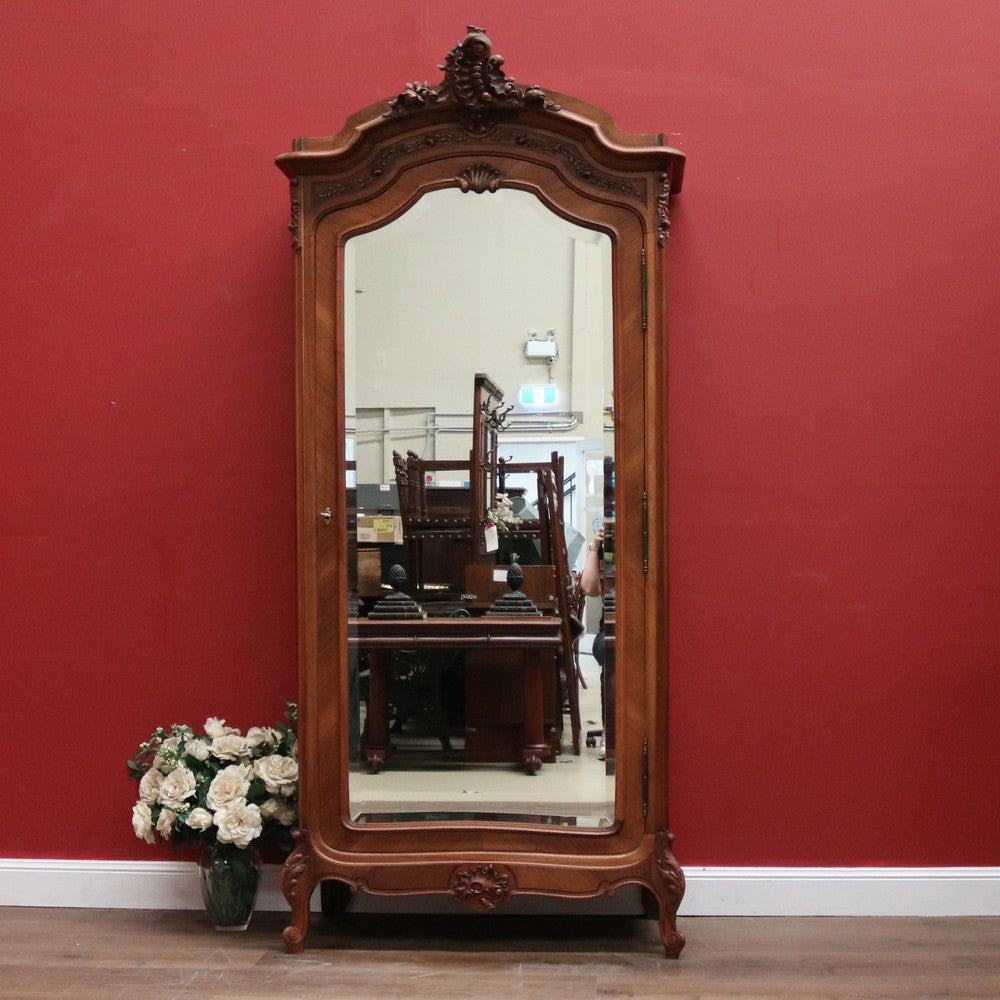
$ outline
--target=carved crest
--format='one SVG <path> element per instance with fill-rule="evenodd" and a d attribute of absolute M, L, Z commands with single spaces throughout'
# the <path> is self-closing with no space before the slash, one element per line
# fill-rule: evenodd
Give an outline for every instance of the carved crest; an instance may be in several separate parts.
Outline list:
<path fill-rule="evenodd" d="M 473 909 L 482 910 L 492 909 L 509 899 L 514 887 L 513 873 L 504 865 L 480 865 L 454 870 L 450 882 L 450 888 L 456 899 Z"/>
<path fill-rule="evenodd" d="M 503 57 L 492 54 L 492 43 L 482 28 L 469 25 L 467 37 L 452 49 L 438 68 L 444 71 L 444 80 L 435 88 L 425 83 L 408 83 L 405 89 L 389 103 L 390 109 L 384 117 L 397 117 L 424 108 L 450 102 L 456 104 L 467 112 L 466 130 L 479 134 L 489 131 L 505 114 L 526 107 L 535 107 L 558 112 L 559 106 L 548 101 L 545 92 L 535 86 L 520 87 L 502 71 Z"/>

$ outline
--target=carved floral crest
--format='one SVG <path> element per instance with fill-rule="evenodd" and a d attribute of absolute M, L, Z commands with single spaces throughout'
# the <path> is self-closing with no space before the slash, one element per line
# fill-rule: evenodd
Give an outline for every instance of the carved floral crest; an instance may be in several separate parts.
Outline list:
<path fill-rule="evenodd" d="M 444 80 L 435 88 L 425 83 L 408 83 L 403 92 L 389 102 L 390 108 L 385 117 L 397 117 L 424 108 L 450 102 L 458 105 L 468 113 L 466 128 L 471 132 L 482 133 L 489 131 L 505 113 L 527 107 L 558 111 L 558 105 L 548 101 L 545 92 L 535 86 L 520 87 L 502 71 L 503 57 L 492 54 L 492 44 L 484 29 L 469 25 L 467 37 L 452 49 L 438 68 L 444 71 Z"/>
<path fill-rule="evenodd" d="M 475 910 L 489 910 L 507 901 L 510 897 L 514 888 L 513 874 L 507 866 L 498 864 L 481 864 L 455 869 L 450 880 L 450 888 L 456 899 Z"/>

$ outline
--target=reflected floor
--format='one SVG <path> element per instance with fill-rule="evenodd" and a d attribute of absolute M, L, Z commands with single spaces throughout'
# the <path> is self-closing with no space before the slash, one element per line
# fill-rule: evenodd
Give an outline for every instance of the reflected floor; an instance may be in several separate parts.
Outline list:
<path fill-rule="evenodd" d="M 600 739 L 595 747 L 582 746 L 579 758 L 567 751 L 530 776 L 522 768 L 512 764 L 466 764 L 456 755 L 445 755 L 435 739 L 414 740 L 388 760 L 381 772 L 372 776 L 357 763 L 350 774 L 351 817 L 358 822 L 476 819 L 597 827 L 607 824 L 614 813 L 614 776 L 608 772 Z M 588 688 L 580 688 L 581 745 L 588 731 L 601 729 L 600 670 L 592 656 L 580 653 L 581 670 Z M 564 721 L 564 746 L 570 747 L 570 725 L 568 714 Z M 405 769 L 400 765 L 405 752 Z"/>

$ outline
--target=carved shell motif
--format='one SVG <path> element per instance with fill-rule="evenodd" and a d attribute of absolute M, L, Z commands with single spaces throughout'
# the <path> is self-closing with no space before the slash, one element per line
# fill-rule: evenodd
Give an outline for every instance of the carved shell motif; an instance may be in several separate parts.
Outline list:
<path fill-rule="evenodd" d="M 465 168 L 457 175 L 456 179 L 462 192 L 467 193 L 471 191 L 475 193 L 496 192 L 504 175 L 497 169 L 486 163 L 476 163 Z"/>
<path fill-rule="evenodd" d="M 559 111 L 558 105 L 548 101 L 544 92 L 536 86 L 520 87 L 502 72 L 503 57 L 492 54 L 492 43 L 482 28 L 469 25 L 467 37 L 449 52 L 439 69 L 444 71 L 444 80 L 435 88 L 425 83 L 408 83 L 405 89 L 389 103 L 390 109 L 384 117 L 397 117 L 419 109 L 451 101 L 468 111 L 467 130 L 476 133 L 486 132 L 494 126 L 503 112 L 530 106 Z"/>
<path fill-rule="evenodd" d="M 514 887 L 513 873 L 505 866 L 485 865 L 476 865 L 471 867 L 455 869 L 450 880 L 450 888 L 456 899 L 473 909 L 482 910 L 492 909 L 509 899 Z"/>

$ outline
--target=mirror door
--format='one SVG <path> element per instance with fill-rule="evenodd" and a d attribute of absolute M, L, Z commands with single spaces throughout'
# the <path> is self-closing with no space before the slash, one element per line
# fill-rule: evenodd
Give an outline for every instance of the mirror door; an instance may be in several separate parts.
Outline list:
<path fill-rule="evenodd" d="M 614 758 L 606 753 L 604 705 L 615 700 L 592 648 L 602 620 L 600 597 L 585 601 L 577 585 L 596 533 L 614 505 L 605 491 L 604 471 L 614 457 L 612 251 L 609 234 L 569 223 L 528 192 L 510 189 L 474 194 L 456 187 L 428 192 L 389 224 L 349 238 L 344 249 L 344 296 L 348 575 L 358 587 L 350 613 L 364 619 L 390 591 L 389 571 L 397 564 L 407 571 L 402 589 L 429 618 L 480 617 L 508 590 L 507 570 L 515 562 L 525 572 L 521 588 L 542 615 L 572 615 L 571 643 L 548 656 L 542 683 L 543 739 L 550 749 L 530 776 L 518 766 L 524 712 L 522 667 L 514 650 L 489 658 L 474 648 L 392 649 L 385 666 L 392 755 L 374 769 L 369 758 L 370 653 L 358 647 L 352 667 L 349 813 L 353 822 L 468 819 L 605 827 L 614 821 Z M 476 375 L 483 371 L 494 390 L 495 453 L 475 458 Z M 481 471 L 485 482 L 478 514 L 472 481 Z M 557 496 L 548 497 L 542 473 L 551 470 Z M 613 587 L 610 548 L 602 574 Z M 486 462 L 486 470 L 471 469 L 470 461 Z"/>

